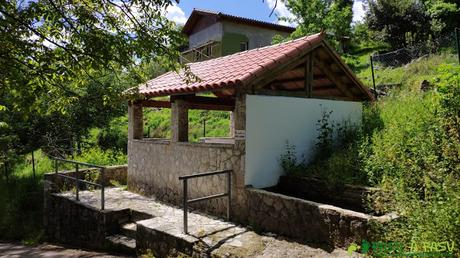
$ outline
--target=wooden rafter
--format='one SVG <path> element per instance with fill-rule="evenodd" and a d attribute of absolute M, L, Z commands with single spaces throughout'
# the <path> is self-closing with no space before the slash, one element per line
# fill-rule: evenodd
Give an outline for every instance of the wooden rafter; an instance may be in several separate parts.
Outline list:
<path fill-rule="evenodd" d="M 269 76 L 259 77 L 254 78 L 248 85 L 253 88 L 253 90 L 259 89 L 264 87 L 265 86 L 269 83 L 273 81 L 278 77 L 284 73 L 290 70 L 295 68 L 300 65 L 304 64 L 310 53 L 311 53 L 319 47 L 323 45 L 322 44 L 318 44 L 318 45 L 313 46 L 304 53 L 303 53 L 299 59 L 293 62 L 288 62 L 283 64 L 279 64 L 277 67 L 272 70 Z"/>
<path fill-rule="evenodd" d="M 307 97 L 309 97 L 309 99 L 312 95 L 313 81 L 313 57 L 313 52 L 310 52 L 308 56 L 305 65 L 305 70 L 304 75 L 305 79 L 304 84 Z"/>
<path fill-rule="evenodd" d="M 178 96 L 170 99 L 174 102 L 174 99 L 181 99 L 185 100 L 185 106 L 189 109 L 211 110 L 228 111 L 234 111 L 235 101 L 232 99 L 222 98 L 218 98 L 195 96 Z M 143 107 L 167 108 L 171 108 L 171 101 L 155 100 L 142 100 L 141 102 Z"/>
<path fill-rule="evenodd" d="M 315 65 L 319 67 L 323 72 L 337 87 L 345 96 L 350 98 L 354 98 L 353 94 L 350 91 L 348 87 L 338 76 L 338 75 L 331 71 L 330 67 L 329 67 L 321 61 L 317 59 L 315 59 Z"/>

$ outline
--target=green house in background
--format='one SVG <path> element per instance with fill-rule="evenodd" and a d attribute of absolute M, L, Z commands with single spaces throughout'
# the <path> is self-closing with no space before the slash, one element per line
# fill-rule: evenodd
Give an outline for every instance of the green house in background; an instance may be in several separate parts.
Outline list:
<path fill-rule="evenodd" d="M 182 62 L 186 63 L 207 60 L 213 58 L 227 55 L 242 51 L 271 45 L 272 40 L 275 35 L 286 37 L 296 29 L 294 28 L 280 25 L 226 14 L 220 12 L 216 12 L 194 9 L 191 15 L 184 26 L 182 32 L 189 38 L 189 45 L 187 50 L 182 53 Z"/>

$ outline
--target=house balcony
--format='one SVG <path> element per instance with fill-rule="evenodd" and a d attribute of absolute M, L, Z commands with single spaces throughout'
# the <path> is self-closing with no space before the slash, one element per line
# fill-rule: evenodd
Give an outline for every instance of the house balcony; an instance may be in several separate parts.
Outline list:
<path fill-rule="evenodd" d="M 204 61 L 218 57 L 220 57 L 222 52 L 222 46 L 221 42 L 217 41 L 210 41 L 206 43 L 197 47 L 187 50 L 181 53 L 180 62 L 183 63 L 187 63 Z"/>

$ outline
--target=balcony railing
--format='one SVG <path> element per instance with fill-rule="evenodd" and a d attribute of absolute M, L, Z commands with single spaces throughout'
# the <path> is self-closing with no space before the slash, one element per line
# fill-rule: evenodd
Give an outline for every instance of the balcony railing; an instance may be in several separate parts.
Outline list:
<path fill-rule="evenodd" d="M 221 55 L 221 42 L 215 41 L 210 41 L 210 42 L 183 52 L 181 54 L 181 63 L 186 63 L 203 61 L 218 57 Z"/>

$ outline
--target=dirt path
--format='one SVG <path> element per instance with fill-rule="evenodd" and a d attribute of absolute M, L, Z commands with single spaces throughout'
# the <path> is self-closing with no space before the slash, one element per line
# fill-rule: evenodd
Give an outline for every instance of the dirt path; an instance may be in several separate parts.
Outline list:
<path fill-rule="evenodd" d="M 19 243 L 6 243 L 0 242 L 0 258 L 6 257 L 11 258 L 19 257 L 36 258 L 49 258 L 72 257 L 83 257 L 100 258 L 105 257 L 112 258 L 116 258 L 127 257 L 123 256 L 110 255 L 105 253 L 101 253 L 81 250 L 75 249 L 69 249 L 64 247 L 46 244 L 34 247 L 28 246 L 23 245 Z"/>

